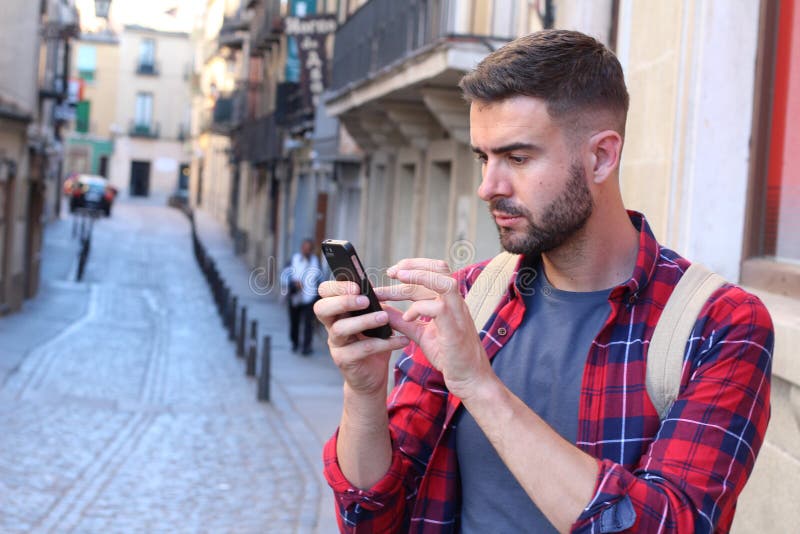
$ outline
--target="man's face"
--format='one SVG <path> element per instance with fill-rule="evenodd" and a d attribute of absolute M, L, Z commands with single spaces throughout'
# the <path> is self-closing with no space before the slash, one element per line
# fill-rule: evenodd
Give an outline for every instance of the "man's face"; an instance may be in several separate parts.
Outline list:
<path fill-rule="evenodd" d="M 304 256 L 309 257 L 312 251 L 312 246 L 311 242 L 307 241 L 304 241 L 301 246 L 301 252 Z"/>
<path fill-rule="evenodd" d="M 592 213 L 593 201 L 582 163 L 567 142 L 560 127 L 549 118 L 544 101 L 530 97 L 516 97 L 500 102 L 489 104 L 474 102 L 470 110 L 471 140 L 473 149 L 482 163 L 482 182 L 478 190 L 479 196 L 487 202 L 499 231 L 501 244 L 508 252 L 534 255 L 553 250 L 566 242 L 582 228 Z"/>

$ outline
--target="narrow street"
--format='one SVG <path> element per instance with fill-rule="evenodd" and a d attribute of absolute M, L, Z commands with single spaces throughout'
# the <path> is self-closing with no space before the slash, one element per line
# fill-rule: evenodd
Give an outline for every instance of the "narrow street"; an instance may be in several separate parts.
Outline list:
<path fill-rule="evenodd" d="M 335 426 L 340 382 L 327 356 L 320 350 L 310 359 L 291 354 L 276 334 L 273 403 L 256 402 L 254 381 L 247 378 L 217 314 L 212 297 L 192 255 L 188 221 L 180 211 L 158 205 L 130 201 L 117 203 L 111 218 L 97 221 L 83 283 L 74 282 L 76 241 L 72 237 L 70 220 L 56 221 L 48 230 L 44 251 L 41 295 L 15 316 L 0 319 L 0 495 L 0 532 L 332 532 L 332 504 L 321 476 L 321 443 Z M 283 308 L 273 302 L 265 305 L 266 327 L 285 332 Z M 331 407 L 330 412 L 316 410 L 319 404 Z"/>

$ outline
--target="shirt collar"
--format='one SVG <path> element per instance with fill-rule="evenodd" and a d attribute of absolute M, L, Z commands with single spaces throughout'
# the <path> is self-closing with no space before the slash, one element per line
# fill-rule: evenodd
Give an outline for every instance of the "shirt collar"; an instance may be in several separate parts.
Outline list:
<path fill-rule="evenodd" d="M 639 247 L 635 266 L 632 275 L 628 280 L 612 289 L 609 295 L 609 300 L 622 300 L 633 304 L 652 278 L 656 268 L 660 247 L 644 215 L 638 211 L 628 210 L 628 214 L 633 225 L 639 231 Z M 509 290 L 512 298 L 518 296 L 520 292 L 519 284 L 523 282 L 522 277 L 518 276 L 522 268 L 538 265 L 540 259 L 536 258 L 532 261 L 522 256 L 509 286 Z"/>
<path fill-rule="evenodd" d="M 639 232 L 639 248 L 636 263 L 631 277 L 625 282 L 614 288 L 610 295 L 609 299 L 625 299 L 631 304 L 635 302 L 639 295 L 647 286 L 654 274 L 660 252 L 660 247 L 644 215 L 632 210 L 628 210 L 628 214 L 633 225 Z"/>

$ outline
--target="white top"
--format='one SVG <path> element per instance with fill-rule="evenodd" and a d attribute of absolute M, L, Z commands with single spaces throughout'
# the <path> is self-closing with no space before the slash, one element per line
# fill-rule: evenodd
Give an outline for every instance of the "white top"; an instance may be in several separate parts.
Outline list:
<path fill-rule="evenodd" d="M 308 259 L 300 253 L 295 253 L 292 258 L 290 269 L 290 279 L 292 283 L 297 282 L 301 283 L 301 290 L 291 296 L 291 304 L 294 306 L 313 303 L 318 295 L 318 288 L 322 275 L 318 258 L 312 254 Z"/>

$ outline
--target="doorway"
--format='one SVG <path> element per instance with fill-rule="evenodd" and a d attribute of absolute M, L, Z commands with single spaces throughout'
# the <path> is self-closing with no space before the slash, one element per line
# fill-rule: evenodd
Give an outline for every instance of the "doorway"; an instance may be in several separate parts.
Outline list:
<path fill-rule="evenodd" d="M 130 196 L 137 196 L 146 197 L 149 195 L 150 175 L 150 161 L 132 161 L 131 166 L 130 189 Z"/>
<path fill-rule="evenodd" d="M 99 158 L 98 174 L 103 177 L 108 178 L 108 169 L 109 157 L 106 155 L 104 155 Z"/>

